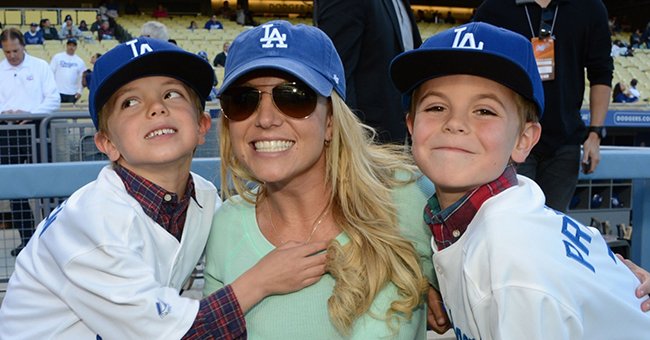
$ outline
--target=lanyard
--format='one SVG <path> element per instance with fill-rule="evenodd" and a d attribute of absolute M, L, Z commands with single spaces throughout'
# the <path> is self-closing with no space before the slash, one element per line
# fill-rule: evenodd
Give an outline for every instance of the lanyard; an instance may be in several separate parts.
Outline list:
<path fill-rule="evenodd" d="M 527 18 L 531 32 L 531 37 L 535 37 L 538 35 L 536 35 L 534 30 L 532 24 L 528 10 L 527 5 L 525 5 L 525 13 L 526 11 Z M 554 15 L 553 17 L 553 21 L 551 25 L 550 35 L 552 36 L 553 35 L 554 27 L 556 21 L 559 5 L 556 4 Z M 543 18 L 540 18 L 540 20 L 543 21 Z M 540 23 L 541 26 L 541 21 Z"/>

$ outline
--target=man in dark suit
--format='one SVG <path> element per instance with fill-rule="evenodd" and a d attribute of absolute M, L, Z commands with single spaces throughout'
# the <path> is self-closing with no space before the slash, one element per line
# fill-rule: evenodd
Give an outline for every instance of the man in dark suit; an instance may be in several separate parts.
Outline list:
<path fill-rule="evenodd" d="M 380 142 L 391 142 L 404 143 L 406 136 L 405 115 L 402 107 L 400 94 L 393 86 L 389 78 L 389 64 L 397 54 L 418 47 L 422 41 L 408 0 L 316 0 L 314 6 L 314 23 L 331 38 L 343 62 L 347 81 L 347 104 L 354 109 L 363 122 L 377 129 Z"/>
<path fill-rule="evenodd" d="M 213 66 L 218 67 L 218 66 L 223 67 L 225 67 L 228 50 L 229 50 L 230 42 L 225 42 L 223 45 L 223 51 L 217 54 L 214 59 L 213 62 Z"/>

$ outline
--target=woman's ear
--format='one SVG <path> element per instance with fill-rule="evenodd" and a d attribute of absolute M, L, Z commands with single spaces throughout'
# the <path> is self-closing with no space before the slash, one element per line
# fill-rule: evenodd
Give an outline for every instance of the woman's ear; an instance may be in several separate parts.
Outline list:
<path fill-rule="evenodd" d="M 413 113 L 407 112 L 405 116 L 405 119 L 408 131 L 411 136 L 413 132 L 414 115 Z"/>
<path fill-rule="evenodd" d="M 541 134 L 541 127 L 540 123 L 536 122 L 528 122 L 524 124 L 524 127 L 516 142 L 511 155 L 511 159 L 516 163 L 522 163 L 525 161 L 533 147 L 536 145 L 540 138 Z"/>

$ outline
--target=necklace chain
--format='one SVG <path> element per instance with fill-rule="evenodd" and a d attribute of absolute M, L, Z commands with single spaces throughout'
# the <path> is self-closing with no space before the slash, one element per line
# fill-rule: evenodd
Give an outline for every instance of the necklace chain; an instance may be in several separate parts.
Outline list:
<path fill-rule="evenodd" d="M 308 238 L 304 243 L 308 243 L 312 238 L 324 219 L 327 215 L 329 211 L 329 203 L 318 216 L 315 221 L 312 225 L 312 229 Z M 273 230 L 276 235 L 279 236 L 279 233 L 273 221 L 272 210 L 270 204 L 270 202 L 267 198 L 267 207 L 269 215 L 270 222 Z M 284 241 L 280 240 L 281 244 L 284 244 L 289 241 Z"/>

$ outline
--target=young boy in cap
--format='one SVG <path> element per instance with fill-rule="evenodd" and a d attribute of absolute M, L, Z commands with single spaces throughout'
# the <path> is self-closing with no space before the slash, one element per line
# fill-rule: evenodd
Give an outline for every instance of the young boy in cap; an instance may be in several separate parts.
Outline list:
<path fill-rule="evenodd" d="M 220 204 L 215 187 L 208 181 L 190 172 L 193 152 L 204 140 L 212 122 L 202 108 L 212 85 L 214 74 L 208 62 L 169 43 L 147 38 L 139 38 L 117 46 L 97 60 L 90 86 L 89 111 L 97 131 L 95 138 L 96 146 L 113 161 L 101 171 L 96 180 L 80 189 L 51 213 L 37 228 L 35 235 L 18 257 L 0 313 L 0 339 L 34 339 L 49 338 L 72 339 L 173 339 L 238 338 L 246 335 L 243 313 L 267 295 L 301 288 L 318 280 L 324 269 L 324 255 L 307 256 L 326 248 L 323 242 L 304 246 L 291 245 L 279 248 L 230 285 L 199 301 L 179 296 L 179 291 L 203 253 L 215 207 Z"/>
<path fill-rule="evenodd" d="M 413 153 L 416 163 L 435 185 L 437 191 L 426 204 L 424 216 L 433 233 L 434 265 L 444 301 L 458 339 L 620 339 L 623 335 L 630 339 L 646 338 L 650 329 L 650 316 L 639 309 L 640 299 L 632 294 L 639 281 L 610 250 L 597 230 L 583 226 L 569 217 L 544 206 L 545 197 L 533 180 L 517 175 L 513 164 L 523 161 L 539 138 L 541 130 L 538 120 L 544 105 L 542 85 L 530 43 L 518 34 L 483 23 L 472 23 L 444 31 L 432 37 L 419 48 L 399 55 L 391 64 L 391 76 L 408 106 L 407 125 L 413 140 Z"/>

